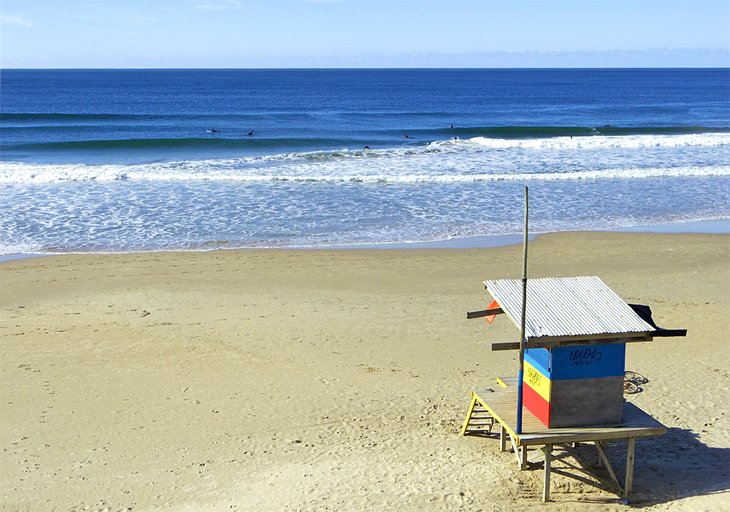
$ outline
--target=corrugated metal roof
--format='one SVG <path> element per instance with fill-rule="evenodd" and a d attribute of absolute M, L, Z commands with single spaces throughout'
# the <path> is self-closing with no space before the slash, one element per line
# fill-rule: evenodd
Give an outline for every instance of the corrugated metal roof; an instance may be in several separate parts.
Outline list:
<path fill-rule="evenodd" d="M 606 339 L 619 334 L 650 332 L 656 330 L 643 320 L 612 290 L 599 278 L 594 276 L 546 278 L 528 279 L 525 335 L 527 339 L 545 337 L 607 335 Z M 522 281 L 518 279 L 486 280 L 484 284 L 489 292 L 519 329 L 522 310 Z"/>

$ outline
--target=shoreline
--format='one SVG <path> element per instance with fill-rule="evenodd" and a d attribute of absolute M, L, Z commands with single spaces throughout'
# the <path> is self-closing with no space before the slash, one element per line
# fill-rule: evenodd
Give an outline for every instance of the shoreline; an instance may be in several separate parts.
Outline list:
<path fill-rule="evenodd" d="M 323 246 L 242 247 L 206 249 L 165 249 L 145 251 L 93 252 L 72 252 L 20 253 L 0 254 L 0 265 L 11 261 L 63 255 L 112 255 L 158 253 L 200 253 L 220 251 L 259 250 L 324 250 L 362 250 L 366 249 L 383 250 L 457 249 L 486 249 L 507 246 L 522 243 L 523 234 L 504 234 L 502 235 L 482 235 L 456 238 L 438 241 L 339 244 Z M 729 218 L 684 222 L 652 224 L 605 230 L 555 231 L 530 234 L 529 240 L 533 241 L 538 237 L 553 233 L 618 233 L 623 232 L 642 233 L 681 234 L 730 234 L 730 216 Z"/>

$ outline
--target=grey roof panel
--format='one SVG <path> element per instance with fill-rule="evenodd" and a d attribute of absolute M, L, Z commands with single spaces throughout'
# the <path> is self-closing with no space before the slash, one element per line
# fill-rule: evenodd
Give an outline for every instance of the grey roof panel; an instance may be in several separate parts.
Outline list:
<path fill-rule="evenodd" d="M 628 304 L 596 276 L 545 278 L 527 279 L 527 308 L 525 332 L 526 338 L 573 336 L 599 336 L 605 334 L 607 338 L 623 334 L 646 333 L 656 330 L 639 317 Z M 484 281 L 486 288 L 514 323 L 519 327 L 522 309 L 522 282 L 519 278 Z"/>

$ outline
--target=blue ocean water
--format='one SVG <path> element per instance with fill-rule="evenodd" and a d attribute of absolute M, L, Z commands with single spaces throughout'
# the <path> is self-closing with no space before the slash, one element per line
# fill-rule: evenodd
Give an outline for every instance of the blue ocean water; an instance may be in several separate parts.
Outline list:
<path fill-rule="evenodd" d="M 0 76 L 0 252 L 113 251 L 278 246 L 320 246 L 438 241 L 464 237 L 520 233 L 523 186 L 530 186 L 532 232 L 626 228 L 642 225 L 730 218 L 730 69 L 530 70 L 2 70 Z"/>

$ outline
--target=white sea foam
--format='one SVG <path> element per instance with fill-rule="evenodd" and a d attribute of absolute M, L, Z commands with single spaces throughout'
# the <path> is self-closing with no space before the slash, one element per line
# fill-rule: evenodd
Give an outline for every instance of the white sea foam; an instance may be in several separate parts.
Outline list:
<path fill-rule="evenodd" d="M 43 164 L 0 162 L 0 183 L 47 183 L 77 181 L 196 181 L 205 180 L 254 182 L 287 181 L 435 182 L 454 181 L 586 179 L 591 178 L 636 178 L 658 176 L 725 176 L 727 168 L 721 154 L 707 165 L 696 165 L 695 154 L 687 161 L 681 161 L 682 152 L 691 151 L 711 151 L 716 148 L 730 149 L 730 132 L 686 135 L 643 135 L 612 137 L 560 137 L 544 139 L 495 139 L 480 137 L 470 139 L 438 141 L 426 145 L 367 150 L 339 150 L 276 154 L 235 158 L 150 163 L 133 165 Z M 668 148 L 674 152 L 666 165 L 657 166 L 651 148 Z M 599 164 L 618 160 L 634 164 L 632 169 Z M 534 168 L 550 170 L 533 173 Z"/>
<path fill-rule="evenodd" d="M 16 163 L 0 163 L 0 183 L 45 184 L 70 181 L 81 182 L 145 181 L 164 182 L 210 181 L 252 183 L 297 182 L 341 183 L 462 183 L 496 181 L 551 181 L 601 179 L 636 179 L 662 177 L 694 177 L 730 176 L 730 165 L 662 167 L 611 168 L 584 170 L 568 170 L 552 172 L 474 172 L 468 168 L 465 172 L 457 168 L 444 173 L 438 170 L 427 173 L 412 173 L 415 169 L 393 163 L 388 174 L 382 166 L 363 165 L 346 168 L 342 166 L 320 166 L 319 173 L 311 173 L 310 165 L 303 164 L 277 168 L 276 174 L 266 167 L 251 169 L 231 167 L 226 169 L 213 161 L 190 162 L 186 165 L 152 164 L 137 166 L 106 165 L 100 166 L 76 165 L 47 165 Z M 323 169 L 331 172 L 322 174 Z"/>
<path fill-rule="evenodd" d="M 522 228 L 514 206 L 520 202 L 521 183 L 530 183 L 540 209 L 533 223 L 533 230 L 602 229 L 642 224 L 727 217 L 730 185 L 730 134 L 718 136 L 634 136 L 643 146 L 630 147 L 632 138 L 583 137 L 578 141 L 595 147 L 577 147 L 575 138 L 528 140 L 468 139 L 368 150 L 339 150 L 125 165 L 36 164 L 0 161 L 0 190 L 4 215 L 0 215 L 1 253 L 21 252 L 186 249 L 241 246 L 255 247 L 422 241 L 517 232 Z M 488 144 L 506 144 L 505 149 Z"/>
<path fill-rule="evenodd" d="M 714 155 L 708 165 L 697 165 L 695 154 L 683 161 L 681 156 L 688 151 L 712 151 L 716 148 L 730 147 L 730 133 L 689 135 L 646 135 L 611 137 L 561 137 L 546 139 L 492 139 L 481 137 L 463 140 L 438 141 L 426 145 L 367 150 L 342 150 L 277 154 L 236 158 L 158 162 L 134 165 L 40 164 L 0 162 L 0 183 L 24 183 L 37 184 L 74 181 L 83 182 L 97 181 L 104 182 L 135 180 L 158 181 L 198 181 L 203 180 L 253 182 L 287 181 L 342 182 L 459 182 L 501 180 L 547 180 L 621 178 L 638 178 L 660 176 L 720 176 L 728 173 L 722 154 Z M 674 153 L 658 165 L 650 148 L 670 148 Z M 632 168 L 606 165 L 599 167 L 603 161 L 632 162 Z"/>
<path fill-rule="evenodd" d="M 484 148 L 499 149 L 532 149 L 543 150 L 566 149 L 643 148 L 661 147 L 668 148 L 691 147 L 713 147 L 730 145 L 730 133 L 703 133 L 701 134 L 664 135 L 632 135 L 610 136 L 597 135 L 593 136 L 515 139 L 505 139 L 481 137 L 476 137 L 465 140 L 461 143 L 476 145 Z M 438 145 L 444 143 L 434 143 Z"/>

